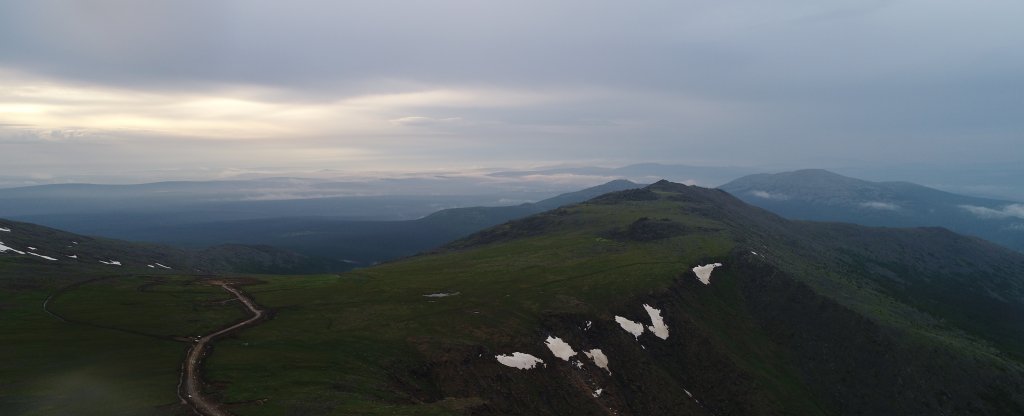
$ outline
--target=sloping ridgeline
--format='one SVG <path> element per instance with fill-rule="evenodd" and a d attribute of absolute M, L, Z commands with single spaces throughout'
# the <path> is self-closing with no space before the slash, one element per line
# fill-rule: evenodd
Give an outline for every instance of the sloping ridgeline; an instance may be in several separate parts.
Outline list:
<path fill-rule="evenodd" d="M 488 229 L 432 253 L 335 277 L 271 280 L 252 291 L 258 302 L 277 311 L 275 319 L 222 343 L 208 370 L 212 380 L 227 387 L 219 392 L 237 414 L 301 414 L 648 415 L 827 415 L 1020 414 L 1024 409 L 1024 368 L 1020 354 L 1024 331 L 1019 320 L 1024 302 L 1024 256 L 978 240 L 931 229 L 894 230 L 788 221 L 717 191 L 661 181 L 643 189 L 618 192 Z M 707 285 L 699 281 L 692 268 L 716 263 Z"/>
<path fill-rule="evenodd" d="M 341 266 L 324 271 L 339 271 L 413 255 L 494 225 L 546 211 L 567 204 L 578 203 L 608 192 L 641 187 L 629 181 L 617 180 L 597 186 L 536 202 L 511 206 L 455 208 L 442 210 L 416 220 L 394 221 L 367 221 L 341 220 L 328 217 L 289 217 L 160 226 L 135 230 L 132 238 L 193 247 L 202 247 L 224 243 L 269 245 L 320 259 L 329 259 Z"/>
<path fill-rule="evenodd" d="M 290 251 L 262 245 L 223 244 L 199 250 L 182 249 L 155 244 L 133 242 L 80 235 L 33 224 L 0 219 L 0 264 L 23 264 L 27 266 L 47 266 L 56 273 L 74 274 L 89 270 L 177 273 L 275 273 L 294 274 L 346 268 L 344 263 L 328 259 L 312 257 Z M 20 273 L 17 266 L 2 269 L 7 274 L 31 280 L 31 273 Z"/>
<path fill-rule="evenodd" d="M 1024 219 L 1015 213 L 1022 207 L 1019 202 L 997 200 L 954 194 L 907 182 L 872 182 L 842 176 L 828 171 L 812 169 L 774 174 L 749 175 L 725 184 L 721 188 L 746 202 L 792 219 L 845 222 L 871 226 L 908 227 L 941 226 L 962 234 L 981 237 L 1019 251 L 1024 251 Z"/>

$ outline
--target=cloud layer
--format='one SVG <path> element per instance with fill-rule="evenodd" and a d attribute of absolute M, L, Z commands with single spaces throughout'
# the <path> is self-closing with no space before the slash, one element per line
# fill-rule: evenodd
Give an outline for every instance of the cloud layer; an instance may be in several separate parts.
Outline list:
<path fill-rule="evenodd" d="M 859 204 L 860 207 L 877 210 L 896 211 L 900 209 L 899 205 L 893 203 L 881 201 L 867 201 Z"/>
<path fill-rule="evenodd" d="M 1017 145 L 1023 127 L 1024 50 L 1018 47 L 1024 3 L 1002 0 L 968 3 L 949 0 L 861 1 L 693 2 L 531 1 L 293 1 L 250 0 L 150 2 L 122 0 L 41 0 L 0 4 L 0 152 L 24 156 L 4 163 L 0 175 L 75 172 L 93 169 L 284 166 L 371 168 L 465 166 L 582 161 L 630 162 L 651 160 L 734 165 L 797 166 L 874 161 L 897 163 L 1024 162 Z"/>
<path fill-rule="evenodd" d="M 960 205 L 961 208 L 981 218 L 990 219 L 1019 218 L 1024 219 L 1024 204 L 1010 204 L 997 209 L 985 207 L 968 205 Z"/>

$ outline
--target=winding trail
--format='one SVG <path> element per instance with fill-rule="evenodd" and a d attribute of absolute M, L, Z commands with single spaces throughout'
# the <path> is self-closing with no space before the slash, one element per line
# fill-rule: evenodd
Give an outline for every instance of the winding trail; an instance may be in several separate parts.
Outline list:
<path fill-rule="evenodd" d="M 192 408 L 195 413 L 206 416 L 226 416 L 230 414 L 220 409 L 217 402 L 204 395 L 202 391 L 202 382 L 200 372 L 201 360 L 207 352 L 209 346 L 216 338 L 235 331 L 255 323 L 265 317 L 265 311 L 261 309 L 246 295 L 226 282 L 217 281 L 211 283 L 220 286 L 226 291 L 234 295 L 251 312 L 253 316 L 245 320 L 203 336 L 196 338 L 187 353 L 182 366 L 181 376 L 178 387 L 178 395 L 182 402 Z"/>

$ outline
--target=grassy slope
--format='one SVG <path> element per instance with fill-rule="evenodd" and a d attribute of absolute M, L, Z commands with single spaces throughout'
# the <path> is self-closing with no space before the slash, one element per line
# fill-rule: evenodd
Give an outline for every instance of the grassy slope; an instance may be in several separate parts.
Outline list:
<path fill-rule="evenodd" d="M 843 263 L 833 233 L 807 237 L 800 226 L 748 208 L 715 191 L 689 192 L 665 185 L 654 192 L 626 192 L 494 228 L 437 252 L 338 276 L 260 277 L 266 283 L 245 287 L 258 303 L 274 310 L 273 319 L 219 342 L 206 366 L 216 394 L 237 414 L 462 414 L 464 409 L 529 414 L 599 414 L 607 408 L 659 410 L 646 412 L 683 414 L 828 414 L 864 412 L 843 400 L 887 402 L 895 387 L 870 397 L 874 385 L 904 377 L 926 387 L 907 389 L 907 401 L 935 403 L 929 383 L 952 386 L 948 398 L 971 397 L 953 404 L 964 413 L 1004 405 L 1004 414 L 1019 410 L 1020 394 L 996 389 L 980 401 L 970 385 L 1020 386 L 1020 365 L 1006 359 L 999 347 L 965 335 L 959 328 L 901 302 L 906 295 L 867 277 L 863 265 Z M 94 409 L 94 414 L 172 412 L 182 344 L 118 331 L 59 323 L 38 309 L 46 295 L 69 280 L 40 273 L 30 280 L 5 280 L 4 308 L 16 311 L 23 319 L 1 321 L 4 355 L 15 359 L 0 366 L 6 384 L 0 392 L 0 409 L 37 409 L 37 414 L 56 414 L 72 407 Z M 54 309 L 77 317 L 110 321 L 129 330 L 152 329 L 156 335 L 191 335 L 233 316 L 230 309 L 213 304 L 217 289 L 188 285 L 189 279 L 164 278 L 157 286 L 152 279 L 116 279 L 83 286 L 58 297 Z M 614 376 L 572 369 L 555 361 L 540 342 L 553 332 L 577 346 L 598 345 L 610 354 Z M 616 313 L 644 321 L 643 301 L 662 306 L 673 335 L 666 343 L 645 335 L 640 345 L 611 321 Z M 110 385 L 129 400 L 73 398 L 62 401 L 62 376 L 78 371 L 90 376 L 75 378 L 77 387 Z M 525 351 L 548 360 L 549 367 L 525 373 L 496 365 L 493 354 Z M 726 262 L 709 287 L 697 283 L 688 268 L 712 261 Z M 697 394 L 707 407 L 696 406 L 678 392 L 683 388 Z M 589 400 L 588 391 L 599 385 L 609 390 L 602 400 Z M 457 296 L 427 299 L 424 294 L 459 291 Z M 585 319 L 595 322 L 589 333 L 579 329 Z M 746 254 L 750 248 L 766 255 L 766 260 Z M 884 367 L 904 367 L 914 371 L 887 372 Z M 875 363 L 863 356 L 884 355 Z M 661 235 L 657 224 L 669 224 Z"/>
<path fill-rule="evenodd" d="M 709 194 L 695 199 L 667 188 L 653 201 L 639 194 L 622 199 L 574 206 L 523 221 L 504 225 L 452 245 L 453 249 L 334 277 L 273 281 L 253 291 L 257 301 L 278 311 L 275 319 L 222 344 L 210 363 L 210 376 L 225 385 L 224 398 L 231 402 L 246 402 L 232 408 L 238 414 L 278 414 L 292 412 L 316 414 L 418 414 L 427 410 L 442 412 L 451 401 L 418 404 L 439 388 L 426 378 L 407 377 L 407 369 L 435 359 L 439 345 L 469 345 L 491 352 L 508 352 L 514 346 L 533 345 L 533 354 L 551 358 L 536 344 L 550 315 L 590 316 L 607 322 L 615 311 L 669 290 L 695 264 L 729 257 L 736 246 L 771 245 L 781 267 L 838 303 L 812 301 L 810 306 L 835 311 L 854 325 L 862 325 L 850 308 L 868 317 L 864 324 L 899 351 L 907 351 L 907 360 L 924 347 L 944 351 L 923 356 L 912 365 L 928 367 L 928 359 L 959 353 L 952 369 L 977 359 L 986 370 L 963 370 L 978 378 L 992 369 L 1020 367 L 1006 361 L 1002 354 L 929 316 L 899 302 L 883 288 L 856 276 L 858 271 L 828 272 L 829 259 L 809 259 L 794 250 L 793 234 L 774 229 L 789 224 L 768 214 L 735 205 L 728 196 Z M 783 413 L 806 414 L 840 412 L 827 398 L 836 391 L 820 392 L 811 377 L 821 376 L 820 369 L 801 367 L 796 351 L 747 308 L 748 296 L 726 277 L 699 296 L 685 294 L 680 310 L 713 347 L 723 349 L 727 363 L 751 379 L 754 391 L 747 399 Z M 655 241 L 625 241 L 612 238 L 640 217 L 667 218 L 688 232 Z M 439 291 L 461 293 L 457 296 L 432 300 L 421 295 Z"/>
<path fill-rule="evenodd" d="M 258 302 L 279 311 L 274 320 L 240 335 L 239 340 L 224 343 L 210 362 L 212 378 L 230 382 L 226 395 L 232 401 L 258 400 L 273 392 L 273 399 L 260 406 L 238 407 L 237 413 L 274 414 L 290 411 L 326 411 L 395 412 L 391 405 L 377 408 L 382 401 L 408 402 L 416 399 L 394 391 L 395 362 L 415 362 L 423 359 L 413 345 L 438 339 L 453 343 L 480 344 L 494 350 L 533 337 L 545 313 L 571 313 L 612 318 L 607 313 L 645 295 L 665 290 L 681 272 L 705 257 L 723 257 L 733 248 L 729 238 L 717 233 L 697 234 L 641 244 L 616 241 L 593 234 L 594 229 L 611 229 L 651 212 L 651 203 L 637 203 L 635 207 L 624 204 L 611 210 L 601 206 L 582 205 L 547 218 L 546 229 L 560 232 L 471 249 L 418 257 L 372 269 L 351 273 L 340 278 L 326 277 L 300 285 L 281 280 L 253 290 Z M 278 378 L 261 377 L 250 368 L 256 356 L 282 367 L 309 369 Z M 689 227 L 712 227 L 716 225 L 689 215 L 674 216 Z M 422 295 L 441 291 L 461 293 L 449 298 L 429 299 Z M 675 203 L 663 202 L 654 210 L 668 212 L 678 209 Z M 279 374 L 263 365 L 262 372 Z M 408 412 L 423 411 L 414 404 Z"/>
<path fill-rule="evenodd" d="M 268 246 L 226 245 L 215 246 L 200 250 L 188 250 L 153 244 L 84 236 L 33 224 L 0 219 L 0 227 L 12 230 L 0 233 L 0 241 L 12 248 L 55 258 L 53 266 L 66 269 L 70 274 L 80 270 L 118 273 L 122 270 L 129 268 L 139 271 L 162 273 L 225 273 L 236 272 L 259 273 L 311 273 L 326 270 L 343 270 L 349 267 L 343 262 L 327 259 L 310 257 Z M 121 262 L 122 266 L 103 266 L 100 261 L 108 262 L 112 260 Z M 169 270 L 153 266 L 155 262 L 173 268 Z M 10 251 L 0 255 L 4 257 L 18 256 Z M 34 247 L 36 252 L 27 248 Z"/>
<path fill-rule="evenodd" d="M 237 320 L 244 313 L 238 305 L 210 303 L 230 297 L 218 288 L 192 284 L 193 278 L 120 276 L 99 273 L 85 269 L 74 275 L 47 265 L 0 258 L 0 307 L 5 318 L 0 320 L 0 385 L 0 414 L 38 415 L 183 414 L 175 392 L 180 364 L 186 344 L 168 338 L 190 335 Z M 50 301 L 50 309 L 74 322 L 63 322 L 43 310 L 42 305 L 49 295 L 75 283 L 84 283 L 61 292 Z"/>
<path fill-rule="evenodd" d="M 275 414 L 290 411 L 313 411 L 307 405 L 342 413 L 354 407 L 362 412 L 398 412 L 389 405 L 373 411 L 363 406 L 389 400 L 400 402 L 412 400 L 397 392 L 389 377 L 395 362 L 421 360 L 414 346 L 421 339 L 442 338 L 448 342 L 483 344 L 493 348 L 532 336 L 544 312 L 601 313 L 648 292 L 665 289 L 683 267 L 710 253 L 726 253 L 731 247 L 726 240 L 707 236 L 696 236 L 638 246 L 596 237 L 587 230 L 572 231 L 580 225 L 569 219 L 557 226 L 567 232 L 476 249 L 470 257 L 460 251 L 417 257 L 372 269 L 350 273 L 340 278 L 330 276 L 306 279 L 300 284 L 284 278 L 249 290 L 258 302 L 277 311 L 275 319 L 223 343 L 210 361 L 212 380 L 229 382 L 226 397 L 231 401 L 248 401 L 273 396 L 265 405 L 235 408 L 238 413 Z M 590 211 L 586 219 L 610 225 L 636 214 L 628 209 L 612 212 L 584 206 L 575 209 Z M 433 300 L 422 295 L 439 292 L 460 292 L 455 296 Z M 264 362 L 255 374 L 252 364 L 256 359 Z M 278 374 L 284 377 L 263 377 L 259 375 Z M 409 412 L 423 411 L 414 405 Z"/>

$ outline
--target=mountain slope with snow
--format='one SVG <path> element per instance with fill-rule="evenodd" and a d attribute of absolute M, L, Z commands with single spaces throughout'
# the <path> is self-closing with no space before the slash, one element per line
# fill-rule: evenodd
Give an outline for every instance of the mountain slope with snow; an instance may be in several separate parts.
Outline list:
<path fill-rule="evenodd" d="M 428 254 L 335 276 L 305 279 L 268 279 L 251 290 L 260 303 L 278 312 L 272 320 L 218 346 L 219 357 L 209 371 L 230 387 L 222 392 L 238 414 L 379 412 L 494 415 L 631 414 L 729 415 L 1010 414 L 1024 407 L 1024 324 L 1004 318 L 1024 314 L 1024 255 L 940 229 L 899 230 L 789 221 L 746 204 L 721 191 L 661 182 L 644 188 L 613 193 L 487 229 Z M 298 363 L 322 363 L 294 372 Z M 426 297 L 438 293 L 459 293 L 448 297 Z"/>
<path fill-rule="evenodd" d="M 143 271 L 147 272 L 206 273 L 240 272 L 263 273 L 298 273 L 328 270 L 345 267 L 345 265 L 265 246 L 222 245 L 200 250 L 187 250 L 152 244 L 138 243 L 79 235 L 33 224 L 0 219 L 0 262 L 40 263 L 64 269 L 80 267 L 103 268 L 111 272 L 124 273 Z"/>

